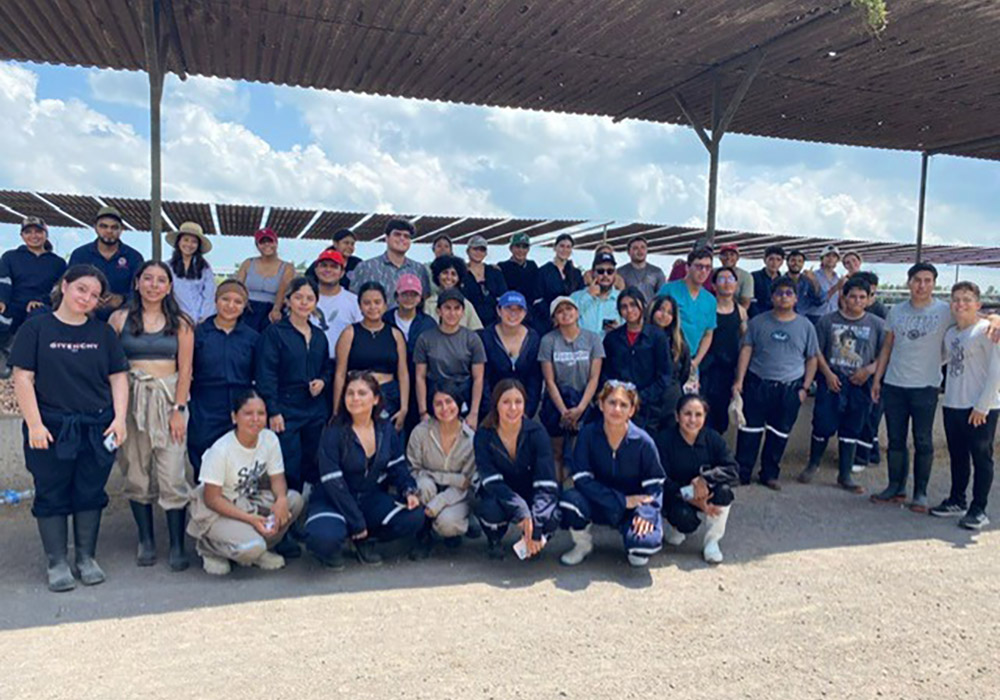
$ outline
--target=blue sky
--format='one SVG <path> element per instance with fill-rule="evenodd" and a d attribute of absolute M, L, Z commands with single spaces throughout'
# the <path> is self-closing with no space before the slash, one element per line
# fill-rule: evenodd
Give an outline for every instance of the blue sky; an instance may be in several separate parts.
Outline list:
<path fill-rule="evenodd" d="M 691 129 L 630 121 L 615 125 L 609 119 L 472 107 L 197 78 L 182 82 L 169 78 L 164 104 L 164 194 L 166 198 L 355 210 L 630 221 L 698 225 L 704 222 L 707 156 Z M 0 62 L 0 188 L 144 197 L 148 195 L 148 88 L 144 74 Z M 743 230 L 873 240 L 913 240 L 920 160 L 917 154 L 810 144 L 728 135 L 723 144 L 718 226 Z M 927 242 L 995 244 L 1000 164 L 940 156 L 932 161 L 927 226 Z M 216 267 L 227 268 L 253 251 L 248 240 L 225 240 L 213 254 Z M 320 243 L 285 242 L 282 251 L 295 260 L 313 256 Z M 91 236 L 88 232 L 72 231 L 54 235 L 61 253 Z M 17 242 L 15 227 L 3 227 L 0 242 L 6 248 Z M 975 279 L 992 282 L 993 274 L 969 271 Z M 898 269 L 883 266 L 882 273 L 897 277 Z"/>

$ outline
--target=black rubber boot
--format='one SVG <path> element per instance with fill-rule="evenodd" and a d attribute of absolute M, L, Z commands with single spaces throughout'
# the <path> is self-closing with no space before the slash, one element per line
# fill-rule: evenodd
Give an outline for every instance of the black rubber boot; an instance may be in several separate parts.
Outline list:
<path fill-rule="evenodd" d="M 426 520 L 424 526 L 416 536 L 408 556 L 411 561 L 418 561 L 428 559 L 432 552 L 434 542 L 431 527 L 431 520 Z"/>
<path fill-rule="evenodd" d="M 302 551 L 298 540 L 292 537 L 290 530 L 278 543 L 274 548 L 274 551 L 282 556 L 286 559 L 296 559 L 302 557 Z"/>
<path fill-rule="evenodd" d="M 487 555 L 489 559 L 499 561 L 504 559 L 504 554 L 502 538 L 495 539 L 488 537 L 487 540 Z"/>
<path fill-rule="evenodd" d="M 355 546 L 357 557 L 360 563 L 368 565 L 380 565 L 383 560 L 381 556 L 375 549 L 375 544 L 369 539 L 355 541 Z"/>
<path fill-rule="evenodd" d="M 153 525 L 152 504 L 143 504 L 130 500 L 129 502 L 138 532 L 138 547 L 136 561 L 137 565 L 142 567 L 155 565 L 157 559 Z"/>
<path fill-rule="evenodd" d="M 97 542 L 102 514 L 102 510 L 92 510 L 75 513 L 73 517 L 73 525 L 75 545 L 75 565 L 81 581 L 85 585 L 96 585 L 104 582 L 107 577 L 95 559 Z"/>
<path fill-rule="evenodd" d="M 51 516 L 43 518 L 37 518 L 37 524 L 47 560 L 48 589 L 54 592 L 62 592 L 73 590 L 76 584 L 67 559 L 68 534 L 67 527 L 67 516 Z"/>
<path fill-rule="evenodd" d="M 850 492 L 858 494 L 864 493 L 864 489 L 859 484 L 855 482 L 852 475 L 855 456 L 857 447 L 855 443 L 846 443 L 841 440 L 839 445 L 838 466 L 838 484 L 844 489 Z"/>
<path fill-rule="evenodd" d="M 189 558 L 185 550 L 185 532 L 187 507 L 167 510 L 166 517 L 170 544 L 169 548 L 168 561 L 170 569 L 177 572 L 186 570 L 190 563 Z"/>

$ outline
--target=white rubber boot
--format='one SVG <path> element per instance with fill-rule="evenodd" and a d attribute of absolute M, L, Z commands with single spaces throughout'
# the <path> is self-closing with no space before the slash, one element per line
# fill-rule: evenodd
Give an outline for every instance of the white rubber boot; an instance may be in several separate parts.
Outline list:
<path fill-rule="evenodd" d="M 591 526 L 587 525 L 583 530 L 570 530 L 570 535 L 573 542 L 573 548 L 564 553 L 560 558 L 561 563 L 568 566 L 574 566 L 580 564 L 593 550 L 593 537 L 591 533 Z"/>
<path fill-rule="evenodd" d="M 673 546 L 680 546 L 686 539 L 686 535 L 682 533 L 674 527 L 670 525 L 670 529 L 665 539 L 667 543 Z"/>
<path fill-rule="evenodd" d="M 719 542 L 724 535 L 729 514 L 730 506 L 721 507 L 721 512 L 718 516 L 705 518 L 706 528 L 704 536 L 703 555 L 706 562 L 713 564 L 717 564 L 723 562 L 723 555 L 719 546 Z"/>

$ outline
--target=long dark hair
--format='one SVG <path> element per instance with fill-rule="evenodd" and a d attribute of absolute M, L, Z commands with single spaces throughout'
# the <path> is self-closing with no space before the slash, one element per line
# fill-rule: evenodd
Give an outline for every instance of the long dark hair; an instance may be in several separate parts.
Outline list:
<path fill-rule="evenodd" d="M 142 274 L 150 267 L 158 267 L 166 273 L 171 286 L 171 292 L 162 299 L 161 306 L 166 322 L 163 331 L 165 335 L 176 335 L 183 323 L 192 329 L 194 325 L 193 321 L 180 309 L 173 292 L 173 275 L 169 266 L 162 261 L 148 260 L 140 267 L 133 278 L 133 292 L 127 304 L 127 317 L 126 324 L 130 333 L 135 336 L 144 333 L 142 313 L 142 299 L 138 287 Z"/>
<path fill-rule="evenodd" d="M 92 265 L 86 264 L 79 264 L 69 267 L 55 285 L 50 296 L 53 310 L 57 310 L 61 304 L 63 297 L 61 288 L 63 282 L 69 284 L 78 280 L 84 277 L 94 277 L 100 284 L 102 298 L 107 292 L 108 286 L 108 282 L 105 276 L 99 269 Z"/>
<path fill-rule="evenodd" d="M 679 363 L 686 348 L 686 342 L 681 331 L 679 306 L 672 295 L 664 295 L 656 297 L 649 308 L 647 316 L 650 325 L 656 325 L 653 320 L 656 313 L 665 303 L 669 303 L 672 309 L 673 320 L 664 330 L 671 344 L 671 352 L 674 363 Z"/>
<path fill-rule="evenodd" d="M 348 426 L 352 424 L 353 418 L 346 407 L 346 403 L 347 389 L 352 382 L 359 381 L 364 382 L 373 393 L 375 398 L 375 402 L 372 408 L 372 420 L 376 422 L 381 411 L 382 397 L 379 384 L 371 372 L 363 370 L 354 370 L 347 373 L 345 381 L 338 412 L 334 421 L 342 425 Z"/>
<path fill-rule="evenodd" d="M 194 237 L 198 242 L 198 248 L 192 257 L 191 265 L 189 269 L 184 268 L 183 256 L 178 247 L 175 247 L 169 263 L 171 269 L 175 277 L 179 279 L 199 279 L 208 265 L 202 253 L 202 243 L 201 239 L 193 234 L 180 232 L 178 236 L 177 240 L 186 235 Z"/>
<path fill-rule="evenodd" d="M 482 422 L 481 427 L 489 429 L 496 429 L 499 425 L 499 403 L 504 393 L 512 389 L 516 390 L 520 392 L 526 405 L 528 400 L 525 387 L 519 380 L 512 378 L 506 378 L 501 380 L 493 387 L 491 397 L 491 404 L 489 412 Z"/>

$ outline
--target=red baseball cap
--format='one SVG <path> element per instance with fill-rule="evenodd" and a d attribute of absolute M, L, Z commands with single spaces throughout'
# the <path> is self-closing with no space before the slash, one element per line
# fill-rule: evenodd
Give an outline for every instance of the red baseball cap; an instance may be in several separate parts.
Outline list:
<path fill-rule="evenodd" d="M 726 243 L 721 246 L 719 250 L 720 253 L 730 251 L 734 252 L 739 253 L 739 248 L 737 244 L 733 243 Z"/>
<path fill-rule="evenodd" d="M 256 244 L 263 240 L 269 238 L 277 242 L 278 237 L 275 231 L 270 228 L 266 227 L 258 230 L 254 235 Z"/>
<path fill-rule="evenodd" d="M 316 263 L 323 261 L 330 261 L 342 267 L 346 267 L 346 263 L 342 254 L 335 250 L 327 249 L 320 253 L 316 261 Z"/>

